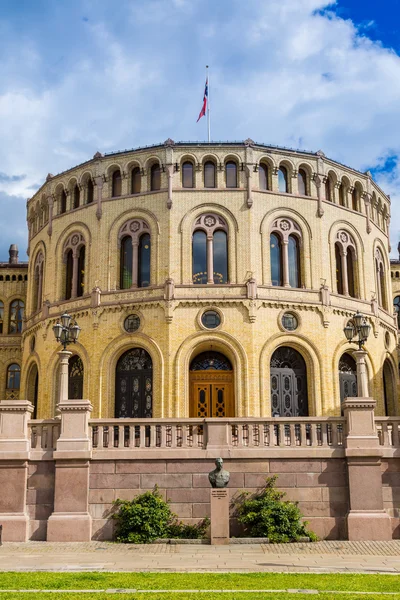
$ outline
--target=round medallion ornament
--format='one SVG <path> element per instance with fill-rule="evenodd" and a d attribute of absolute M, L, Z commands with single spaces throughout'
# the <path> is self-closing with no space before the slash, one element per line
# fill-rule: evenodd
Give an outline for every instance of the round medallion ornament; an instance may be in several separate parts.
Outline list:
<path fill-rule="evenodd" d="M 137 314 L 132 314 L 127 317 L 124 322 L 124 327 L 125 331 L 129 333 L 133 333 L 139 329 L 140 325 L 140 318 Z"/>
<path fill-rule="evenodd" d="M 290 229 L 290 225 L 288 221 L 284 220 L 282 220 L 280 224 L 280 227 L 282 231 L 286 231 Z"/>
<path fill-rule="evenodd" d="M 75 236 L 74 234 L 71 239 L 71 243 L 74 247 L 75 246 L 78 244 L 79 240 L 79 236 L 75 234 Z"/>
<path fill-rule="evenodd" d="M 138 231 L 140 227 L 140 223 L 137 221 L 133 221 L 130 225 L 130 230 L 134 232 Z"/>
<path fill-rule="evenodd" d="M 348 239 L 348 237 L 346 233 L 345 232 L 341 232 L 340 236 L 340 240 L 344 243 L 347 243 Z"/>
<path fill-rule="evenodd" d="M 218 327 L 221 323 L 221 318 L 218 312 L 217 312 L 213 310 L 209 310 L 204 312 L 201 317 L 201 322 L 204 327 L 208 329 L 214 329 Z"/>
<path fill-rule="evenodd" d="M 285 313 L 282 317 L 282 326 L 288 331 L 293 331 L 297 329 L 298 325 L 298 320 L 296 316 L 292 313 L 288 312 L 289 313 Z"/>
<path fill-rule="evenodd" d="M 204 220 L 204 222 L 207 227 L 211 227 L 215 225 L 216 222 L 214 217 L 210 216 L 207 216 Z"/>

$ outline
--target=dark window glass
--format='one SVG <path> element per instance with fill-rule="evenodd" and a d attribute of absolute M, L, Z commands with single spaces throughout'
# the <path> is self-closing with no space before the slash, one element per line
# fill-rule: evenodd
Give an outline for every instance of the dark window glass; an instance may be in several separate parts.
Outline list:
<path fill-rule="evenodd" d="M 283 193 L 287 193 L 288 191 L 288 184 L 287 171 L 285 167 L 280 167 L 278 171 L 278 187 L 279 191 Z"/>
<path fill-rule="evenodd" d="M 219 326 L 221 322 L 221 319 L 219 314 L 215 311 L 210 310 L 203 313 L 201 317 L 201 321 L 204 327 L 208 328 L 209 329 L 213 329 Z"/>
<path fill-rule="evenodd" d="M 396 296 L 394 299 L 394 307 L 395 311 L 397 314 L 397 325 L 400 330 L 400 296 Z"/>
<path fill-rule="evenodd" d="M 234 161 L 230 161 L 226 163 L 226 187 L 231 188 L 236 188 L 237 186 L 237 166 L 235 162 Z"/>
<path fill-rule="evenodd" d="M 4 306 L 3 302 L 0 301 L 0 334 L 4 333 L 3 332 L 3 328 L 4 310 Z"/>
<path fill-rule="evenodd" d="M 137 167 L 132 170 L 131 179 L 131 192 L 132 194 L 136 194 L 140 193 L 141 189 L 141 177 L 140 168 Z"/>
<path fill-rule="evenodd" d="M 271 272 L 271 280 L 273 286 L 282 286 L 282 261 L 281 242 L 279 237 L 275 234 L 271 234 L 270 239 L 270 250 Z"/>
<path fill-rule="evenodd" d="M 198 230 L 194 232 L 192 244 L 192 268 L 193 284 L 207 284 L 207 263 L 206 232 Z"/>
<path fill-rule="evenodd" d="M 78 185 L 76 184 L 74 188 L 73 197 L 73 204 L 74 208 L 78 208 L 80 205 L 80 190 Z"/>
<path fill-rule="evenodd" d="M 215 178 L 216 173 L 215 164 L 211 161 L 207 161 L 204 166 L 204 187 L 209 188 L 215 188 L 216 186 L 216 176 Z"/>
<path fill-rule="evenodd" d="M 68 368 L 68 373 L 69 377 L 68 382 L 68 397 L 73 400 L 82 399 L 83 395 L 83 389 L 84 367 L 82 360 L 79 356 L 75 355 L 70 358 Z"/>
<path fill-rule="evenodd" d="M 285 329 L 289 331 L 293 331 L 297 329 L 298 325 L 298 320 L 296 316 L 292 313 L 285 313 L 282 318 L 282 324 Z"/>
<path fill-rule="evenodd" d="M 150 254 L 151 250 L 150 243 L 150 234 L 143 234 L 140 238 L 139 244 L 138 261 L 139 261 L 138 268 L 138 287 L 148 287 L 150 284 Z"/>
<path fill-rule="evenodd" d="M 15 300 L 11 302 L 10 309 L 9 334 L 16 334 L 22 332 L 22 328 L 24 313 L 24 302 L 20 300 Z"/>
<path fill-rule="evenodd" d="M 132 314 L 127 317 L 124 322 L 124 328 L 128 333 L 132 333 L 138 330 L 140 326 L 140 318 L 138 315 Z"/>
<path fill-rule="evenodd" d="M 260 164 L 259 167 L 259 189 L 264 190 L 268 190 L 268 169 L 266 165 L 264 164 Z"/>
<path fill-rule="evenodd" d="M 182 168 L 182 186 L 186 188 L 193 188 L 194 186 L 194 176 L 193 165 L 190 161 L 183 163 Z"/>
<path fill-rule="evenodd" d="M 66 192 L 63 190 L 61 194 L 60 201 L 60 213 L 62 214 L 66 212 L 67 206 L 67 199 Z"/>
<path fill-rule="evenodd" d="M 20 366 L 17 364 L 10 364 L 7 370 L 7 389 L 19 389 L 20 387 Z"/>
<path fill-rule="evenodd" d="M 343 275 L 342 268 L 341 253 L 340 248 L 338 244 L 335 244 L 335 252 L 336 274 L 336 279 L 337 293 L 341 295 L 343 295 Z"/>
<path fill-rule="evenodd" d="M 348 287 L 349 295 L 354 298 L 356 297 L 355 291 L 354 270 L 354 255 L 351 249 L 349 248 L 347 252 L 346 260 L 347 262 L 347 267 Z"/>
<path fill-rule="evenodd" d="M 122 239 L 121 243 L 120 268 L 120 289 L 129 289 L 132 285 L 132 240 L 130 236 L 127 236 Z"/>
<path fill-rule="evenodd" d="M 151 191 L 155 191 L 160 190 L 161 186 L 161 172 L 160 167 L 158 164 L 154 164 L 151 168 Z"/>
<path fill-rule="evenodd" d="M 339 202 L 340 206 L 346 206 L 346 188 L 344 184 L 342 183 L 340 184 L 339 193 Z"/>
<path fill-rule="evenodd" d="M 121 196 L 122 192 L 122 181 L 121 174 L 120 170 L 115 170 L 112 176 L 112 196 L 115 197 Z"/>
<path fill-rule="evenodd" d="M 330 178 L 328 177 L 325 183 L 325 199 L 328 201 L 332 201 L 332 187 Z"/>
<path fill-rule="evenodd" d="M 213 240 L 213 264 L 214 270 L 213 277 L 214 283 L 228 283 L 228 267 L 227 244 L 227 234 L 223 231 L 219 230 L 214 233 Z"/>
<path fill-rule="evenodd" d="M 385 275 L 383 267 L 383 265 L 381 265 L 379 273 L 379 279 L 381 292 L 382 306 L 386 311 L 387 309 L 386 294 Z"/>
<path fill-rule="evenodd" d="M 79 297 L 83 295 L 85 291 L 84 287 L 85 285 L 85 246 L 82 246 L 79 251 L 78 262 L 78 269 L 77 292 L 77 296 Z"/>
<path fill-rule="evenodd" d="M 299 169 L 298 176 L 298 190 L 300 195 L 308 195 L 307 192 L 307 177 L 305 172 L 303 169 Z"/>
<path fill-rule="evenodd" d="M 299 258 L 299 246 L 298 239 L 294 236 L 290 234 L 288 242 L 288 254 L 289 276 L 289 283 L 291 287 L 300 288 L 300 271 L 299 266 L 300 262 Z"/>
<path fill-rule="evenodd" d="M 92 179 L 91 178 L 88 180 L 87 189 L 87 202 L 88 204 L 93 202 L 94 198 L 94 187 Z"/>
<path fill-rule="evenodd" d="M 358 193 L 356 189 L 354 189 L 352 193 L 352 208 L 354 211 L 358 211 Z"/>
<path fill-rule="evenodd" d="M 65 297 L 67 300 L 71 298 L 72 292 L 72 287 L 73 265 L 73 259 L 72 250 L 68 250 L 66 260 L 66 278 Z"/>

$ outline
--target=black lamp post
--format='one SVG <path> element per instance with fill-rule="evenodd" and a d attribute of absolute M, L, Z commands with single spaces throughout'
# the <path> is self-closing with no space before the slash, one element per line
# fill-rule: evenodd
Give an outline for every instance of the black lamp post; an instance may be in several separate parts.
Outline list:
<path fill-rule="evenodd" d="M 358 349 L 353 353 L 356 359 L 357 375 L 357 391 L 358 397 L 368 397 L 368 379 L 365 360 L 366 352 L 363 347 L 369 336 L 371 327 L 366 318 L 366 317 L 359 312 L 357 312 L 353 317 L 352 321 L 347 324 L 343 330 L 347 340 L 351 343 L 355 343 L 358 344 Z"/>
<path fill-rule="evenodd" d="M 57 322 L 53 327 L 53 331 L 57 342 L 61 342 L 64 352 L 70 343 L 74 343 L 78 340 L 81 329 L 75 321 L 72 326 L 71 323 L 72 318 L 68 313 L 64 313 L 61 317 L 61 323 Z"/>

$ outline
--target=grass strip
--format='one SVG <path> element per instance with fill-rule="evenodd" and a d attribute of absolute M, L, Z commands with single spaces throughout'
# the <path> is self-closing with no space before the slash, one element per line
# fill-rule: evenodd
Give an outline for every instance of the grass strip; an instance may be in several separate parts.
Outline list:
<path fill-rule="evenodd" d="M 241 593 L 229 593 L 223 594 L 211 591 L 203 593 L 190 593 L 183 591 L 179 593 L 175 593 L 169 592 L 163 593 L 157 592 L 151 593 L 113 594 L 101 593 L 85 594 L 84 600 L 133 600 L 154 600 L 222 600 L 249 600 L 249 594 Z M 334 593 L 304 594 L 296 593 L 296 594 L 284 592 L 263 593 L 252 592 L 251 600 L 270 600 L 274 599 L 281 600 L 310 600 L 310 597 L 315 597 L 319 600 L 337 600 L 337 595 Z M 78 592 L 64 593 L 60 592 L 50 593 L 42 592 L 39 594 L 29 594 L 11 593 L 1 594 L 2 600 L 39 600 L 82 600 L 82 594 Z M 382 596 L 378 594 L 369 594 L 359 595 L 353 594 L 346 596 L 347 600 L 381 600 L 386 596 Z M 395 600 L 400 600 L 400 593 L 389 597 Z"/>

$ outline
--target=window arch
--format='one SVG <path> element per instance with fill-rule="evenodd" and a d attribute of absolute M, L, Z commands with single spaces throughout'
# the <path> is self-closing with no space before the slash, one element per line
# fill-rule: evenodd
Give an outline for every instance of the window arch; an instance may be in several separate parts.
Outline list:
<path fill-rule="evenodd" d="M 302 283 L 301 270 L 301 258 L 300 254 L 302 237 L 300 228 L 292 219 L 280 218 L 273 222 L 270 232 L 270 252 L 271 282 L 274 286 L 297 287 L 301 287 Z"/>
<path fill-rule="evenodd" d="M 64 245 L 63 257 L 66 265 L 65 278 L 65 299 L 69 299 L 83 296 L 85 291 L 85 240 L 82 234 L 78 232 L 71 234 Z"/>
<path fill-rule="evenodd" d="M 119 231 L 120 251 L 120 289 L 126 289 L 140 287 L 148 287 L 151 282 L 151 243 L 150 228 L 146 221 L 139 219 L 132 219 L 124 224 Z"/>
<path fill-rule="evenodd" d="M 210 283 L 221 284 L 228 283 L 228 228 L 224 219 L 220 215 L 206 214 L 197 218 L 194 227 L 192 239 L 192 279 L 194 284 Z"/>
<path fill-rule="evenodd" d="M 347 231 L 339 230 L 336 235 L 335 246 L 335 257 L 336 285 L 337 293 L 340 295 L 350 296 L 355 298 L 359 296 L 357 295 L 356 274 L 356 264 L 357 256 L 355 243 L 353 238 Z"/>
<path fill-rule="evenodd" d="M 393 302 L 395 311 L 397 316 L 397 326 L 399 330 L 400 328 L 400 295 L 395 297 Z"/>
<path fill-rule="evenodd" d="M 94 186 L 93 181 L 91 177 L 89 177 L 87 184 L 87 202 L 88 204 L 93 203 L 94 197 Z"/>
<path fill-rule="evenodd" d="M 288 184 L 288 173 L 286 167 L 282 166 L 280 166 L 278 170 L 278 188 L 279 192 L 284 193 L 288 193 L 289 189 Z"/>
<path fill-rule="evenodd" d="M 387 310 L 386 280 L 385 270 L 383 256 L 380 249 L 378 247 L 375 252 L 375 264 L 377 285 L 378 297 L 378 305 Z"/>
<path fill-rule="evenodd" d="M 76 183 L 73 190 L 73 207 L 74 209 L 79 208 L 80 204 L 80 189 L 77 183 Z"/>
<path fill-rule="evenodd" d="M 226 162 L 225 168 L 226 180 L 226 187 L 229 188 L 236 188 L 238 187 L 237 176 L 237 165 L 235 161 L 230 160 Z"/>
<path fill-rule="evenodd" d="M 64 189 L 61 191 L 60 198 L 60 214 L 64 214 L 66 212 L 67 208 L 67 195 L 65 190 Z"/>
<path fill-rule="evenodd" d="M 20 386 L 20 375 L 21 371 L 20 367 L 17 363 L 13 363 L 8 366 L 7 371 L 7 390 L 19 390 Z"/>
<path fill-rule="evenodd" d="M 141 191 L 141 172 L 139 167 L 136 167 L 132 169 L 131 176 L 131 194 L 139 194 Z"/>
<path fill-rule="evenodd" d="M 213 161 L 206 161 L 204 165 L 204 187 L 209 188 L 215 188 L 216 186 L 216 167 Z"/>
<path fill-rule="evenodd" d="M 147 351 L 142 348 L 132 348 L 123 354 L 118 361 L 116 369 L 115 418 L 121 418 L 127 417 L 132 418 L 152 418 L 153 375 L 152 360 Z"/>
<path fill-rule="evenodd" d="M 190 161 L 185 161 L 182 165 L 182 187 L 187 188 L 193 188 L 194 186 L 194 167 L 192 162 Z"/>
<path fill-rule="evenodd" d="M 309 195 L 308 188 L 308 180 L 306 171 L 304 169 L 300 168 L 298 172 L 298 193 L 301 195 L 307 196 Z"/>
<path fill-rule="evenodd" d="M 44 267 L 44 257 L 42 252 L 39 252 L 36 258 L 34 268 L 34 275 L 33 298 L 32 309 L 34 313 L 41 308 L 42 304 L 43 273 Z"/>
<path fill-rule="evenodd" d="M 151 191 L 156 191 L 160 190 L 161 186 L 161 171 L 160 166 L 158 163 L 154 163 L 151 167 L 150 187 Z"/>
<path fill-rule="evenodd" d="M 259 189 L 262 190 L 269 190 L 269 171 L 268 166 L 264 163 L 260 163 L 258 168 L 259 176 Z"/>
<path fill-rule="evenodd" d="M 113 172 L 112 177 L 112 197 L 118 197 L 122 195 L 122 179 L 121 172 L 118 168 Z"/>
<path fill-rule="evenodd" d="M 333 202 L 333 187 L 334 187 L 332 179 L 330 175 L 326 177 L 325 186 L 325 199 L 328 201 Z"/>
<path fill-rule="evenodd" d="M 307 369 L 304 359 L 300 353 L 291 347 L 282 346 L 275 350 L 271 358 L 270 365 L 271 397 L 271 409 L 273 417 L 299 417 L 308 416 L 307 373 Z"/>
<path fill-rule="evenodd" d="M 9 334 L 18 334 L 22 332 L 22 328 L 24 315 L 24 303 L 21 299 L 17 299 L 12 301 L 10 305 L 9 328 Z"/>
<path fill-rule="evenodd" d="M 3 334 L 3 329 L 4 311 L 4 304 L 1 300 L 0 303 L 0 334 Z"/>

